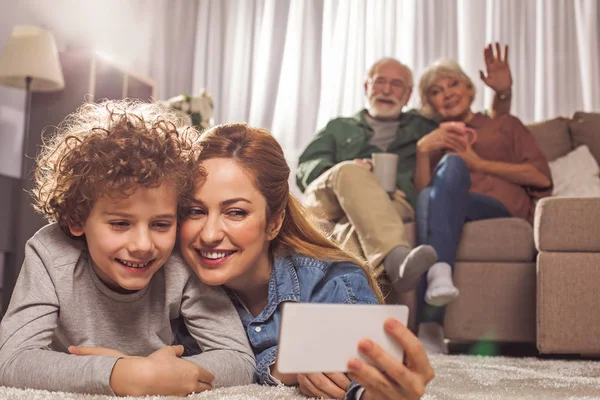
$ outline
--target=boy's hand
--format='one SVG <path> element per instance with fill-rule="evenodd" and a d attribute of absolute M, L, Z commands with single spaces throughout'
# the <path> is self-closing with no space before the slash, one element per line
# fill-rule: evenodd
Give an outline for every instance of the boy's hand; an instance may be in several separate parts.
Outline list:
<path fill-rule="evenodd" d="M 103 356 L 127 357 L 131 357 L 119 351 L 114 349 L 106 348 L 102 347 L 80 346 L 69 346 L 68 349 L 69 353 L 73 355 L 88 356 L 94 355 Z M 173 347 L 177 353 L 178 346 L 165 346 L 168 347 Z"/>
<path fill-rule="evenodd" d="M 325 374 L 321 373 L 310 373 L 308 374 L 298 374 L 298 378 L 299 390 L 305 395 L 309 397 L 343 399 L 351 383 L 344 373 L 329 373 Z"/>
<path fill-rule="evenodd" d="M 165 389 L 165 393 L 172 393 L 171 390 L 175 390 L 174 394 L 186 396 L 193 392 L 198 393 L 207 390 L 211 390 L 214 377 L 210 372 L 200 367 L 193 362 L 181 359 L 184 349 L 180 344 L 176 346 L 166 346 L 156 351 L 147 357 L 152 360 L 159 369 L 156 382 L 157 390 L 152 393 L 161 394 Z"/>
<path fill-rule="evenodd" d="M 98 347 L 70 346 L 69 353 L 84 356 L 95 355 L 124 357 L 116 361 L 110 379 L 111 388 L 116 395 L 123 396 L 169 395 L 180 396 L 186 396 L 193 392 L 197 393 L 212 389 L 212 384 L 214 377 L 211 373 L 191 362 L 180 358 L 183 353 L 183 346 L 166 346 L 156 351 L 147 357 L 128 356 L 116 350 Z"/>

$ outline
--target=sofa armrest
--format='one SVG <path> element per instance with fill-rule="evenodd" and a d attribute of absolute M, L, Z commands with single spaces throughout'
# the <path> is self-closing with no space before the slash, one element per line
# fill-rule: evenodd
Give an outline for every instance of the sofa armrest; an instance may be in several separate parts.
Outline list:
<path fill-rule="evenodd" d="M 539 201 L 536 208 L 534 222 L 534 234 L 535 244 L 538 251 L 563 252 L 600 252 L 600 197 L 590 198 L 548 197 Z"/>

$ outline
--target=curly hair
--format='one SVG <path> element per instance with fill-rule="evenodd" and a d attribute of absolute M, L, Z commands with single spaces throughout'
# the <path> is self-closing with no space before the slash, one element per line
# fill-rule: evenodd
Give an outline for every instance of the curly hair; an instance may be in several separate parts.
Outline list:
<path fill-rule="evenodd" d="M 191 161 L 197 158 L 194 143 L 200 134 L 192 128 L 184 126 L 180 118 L 163 106 L 128 100 L 84 104 L 71 114 L 58 126 L 49 140 L 45 140 L 41 151 L 36 160 L 35 179 L 33 191 L 34 208 L 50 222 L 57 222 L 63 231 L 70 235 L 69 225 L 82 226 L 87 219 L 96 201 L 104 196 L 117 197 L 129 197 L 138 187 L 155 188 L 166 182 L 173 185 L 181 201 L 185 202 L 192 194 L 195 180 L 191 173 Z"/>

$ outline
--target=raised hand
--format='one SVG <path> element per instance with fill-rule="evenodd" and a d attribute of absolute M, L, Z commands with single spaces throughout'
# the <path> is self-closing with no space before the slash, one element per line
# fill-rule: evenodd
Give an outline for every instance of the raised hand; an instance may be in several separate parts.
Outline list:
<path fill-rule="evenodd" d="M 501 94 L 510 91 L 512 84 L 512 78 L 508 60 L 508 45 L 505 45 L 502 54 L 501 51 L 500 45 L 497 41 L 494 45 L 490 44 L 484 48 L 483 56 L 486 68 L 486 73 L 480 70 L 480 77 L 486 85 L 492 89 L 497 93 Z"/>
<path fill-rule="evenodd" d="M 434 377 L 434 373 L 428 359 L 427 355 L 418 339 L 403 325 L 395 319 L 388 319 L 384 325 L 385 331 L 402 346 L 405 352 L 406 366 L 401 360 L 394 358 L 383 350 L 380 346 L 369 340 L 362 340 L 358 349 L 377 365 L 379 369 L 358 359 L 351 360 L 348 365 L 349 371 L 348 376 L 362 386 L 365 390 L 360 400 L 415 400 L 420 398 L 424 395 L 426 386 Z"/>

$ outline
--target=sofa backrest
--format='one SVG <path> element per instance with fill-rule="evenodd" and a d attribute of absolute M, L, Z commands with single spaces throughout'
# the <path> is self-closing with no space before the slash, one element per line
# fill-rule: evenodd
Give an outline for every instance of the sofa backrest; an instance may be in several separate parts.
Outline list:
<path fill-rule="evenodd" d="M 575 148 L 581 145 L 587 145 L 600 165 L 600 113 L 576 112 L 571 119 L 560 117 L 537 123 L 531 124 L 527 126 L 535 137 L 542 151 L 546 156 L 548 161 L 552 161 L 560 157 L 565 155 Z"/>
<path fill-rule="evenodd" d="M 553 119 L 531 124 L 527 126 L 535 137 L 540 148 L 546 157 L 548 161 L 552 161 L 566 154 L 571 151 L 573 147 L 569 130 L 569 119 L 562 117 L 558 117 Z"/>

